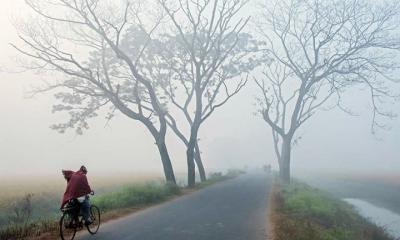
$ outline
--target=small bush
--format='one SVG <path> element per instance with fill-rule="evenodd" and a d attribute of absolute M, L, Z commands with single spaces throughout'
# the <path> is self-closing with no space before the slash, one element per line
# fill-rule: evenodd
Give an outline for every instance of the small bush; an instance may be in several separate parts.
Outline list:
<path fill-rule="evenodd" d="M 12 224 L 16 224 L 16 225 L 20 224 L 24 224 L 24 225 L 28 223 L 32 215 L 32 200 L 33 194 L 28 193 L 21 200 L 14 202 L 13 207 L 13 215 L 10 216 L 9 219 Z"/>
<path fill-rule="evenodd" d="M 210 180 L 216 178 L 221 178 L 223 176 L 222 172 L 213 172 L 209 174 L 209 178 Z"/>
<path fill-rule="evenodd" d="M 235 177 L 246 173 L 246 171 L 239 169 L 228 169 L 226 176 L 231 177 Z"/>

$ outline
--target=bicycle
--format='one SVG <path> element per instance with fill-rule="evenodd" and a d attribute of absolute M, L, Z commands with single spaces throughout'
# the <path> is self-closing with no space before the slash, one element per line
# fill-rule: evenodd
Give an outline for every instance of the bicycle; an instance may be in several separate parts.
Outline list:
<path fill-rule="evenodd" d="M 60 231 L 60 236 L 62 240 L 73 240 L 75 236 L 78 229 L 81 230 L 85 226 L 90 234 L 92 235 L 96 234 L 100 226 L 100 211 L 98 207 L 94 205 L 91 205 L 90 210 L 90 216 L 93 222 L 89 225 L 85 225 L 83 217 L 81 213 L 80 204 L 77 199 L 73 199 L 68 202 L 61 210 L 63 214 L 60 219 L 59 223 Z"/>

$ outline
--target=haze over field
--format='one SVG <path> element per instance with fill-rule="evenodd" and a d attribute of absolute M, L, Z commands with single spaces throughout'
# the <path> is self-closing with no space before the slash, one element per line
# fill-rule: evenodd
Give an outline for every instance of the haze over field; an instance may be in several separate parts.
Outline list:
<path fill-rule="evenodd" d="M 15 60 L 17 53 L 9 44 L 19 42 L 12 20 L 28 12 L 22 0 L 2 0 L 0 11 L 0 53 L 0 140 L 0 176 L 11 176 L 50 175 L 59 174 L 60 169 L 65 168 L 75 169 L 82 164 L 86 164 L 92 174 L 127 172 L 162 172 L 158 153 L 153 139 L 141 124 L 131 121 L 121 114 L 108 124 L 103 115 L 90 121 L 90 130 L 78 137 L 72 130 L 63 135 L 49 129 L 50 125 L 62 121 L 64 115 L 60 113 L 52 114 L 53 98 L 51 94 L 40 94 L 32 98 L 27 98 L 33 86 L 40 86 L 43 80 L 53 77 L 35 75 L 31 72 L 20 72 Z M 386 123 L 393 128 L 387 131 L 379 130 L 376 136 L 371 134 L 371 107 L 366 92 L 353 91 L 347 93 L 345 101 L 360 116 L 352 117 L 338 110 L 321 111 L 300 130 L 303 135 L 301 143 L 294 148 L 292 171 L 324 171 L 337 173 L 348 172 L 375 172 L 379 171 L 397 173 L 400 168 L 400 118 Z M 267 163 L 277 166 L 274 153 L 270 129 L 261 118 L 255 116 L 254 97 L 258 92 L 251 80 L 247 87 L 213 115 L 200 130 L 200 142 L 204 164 L 208 171 L 248 166 L 258 168 Z M 170 131 L 167 140 L 173 166 L 177 172 L 186 172 L 185 148 Z M 400 114 L 400 103 L 389 106 L 395 113 Z"/>

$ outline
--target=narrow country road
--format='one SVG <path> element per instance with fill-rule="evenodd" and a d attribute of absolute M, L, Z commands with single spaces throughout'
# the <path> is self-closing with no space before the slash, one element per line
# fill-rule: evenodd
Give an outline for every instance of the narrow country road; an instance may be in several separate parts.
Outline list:
<path fill-rule="evenodd" d="M 168 202 L 101 225 L 98 234 L 92 236 L 85 233 L 78 237 L 79 240 L 225 240 L 267 240 L 266 234 L 267 206 L 268 196 L 271 186 L 270 179 L 264 174 L 247 174 L 231 180 L 225 181 Z"/>

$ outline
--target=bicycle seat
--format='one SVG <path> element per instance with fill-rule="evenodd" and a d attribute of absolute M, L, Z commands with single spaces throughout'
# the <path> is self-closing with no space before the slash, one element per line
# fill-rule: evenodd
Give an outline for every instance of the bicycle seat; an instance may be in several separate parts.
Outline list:
<path fill-rule="evenodd" d="M 80 205 L 79 201 L 76 199 L 72 199 L 68 201 L 62 209 L 61 207 L 61 211 L 64 212 L 73 211 L 79 209 Z"/>

